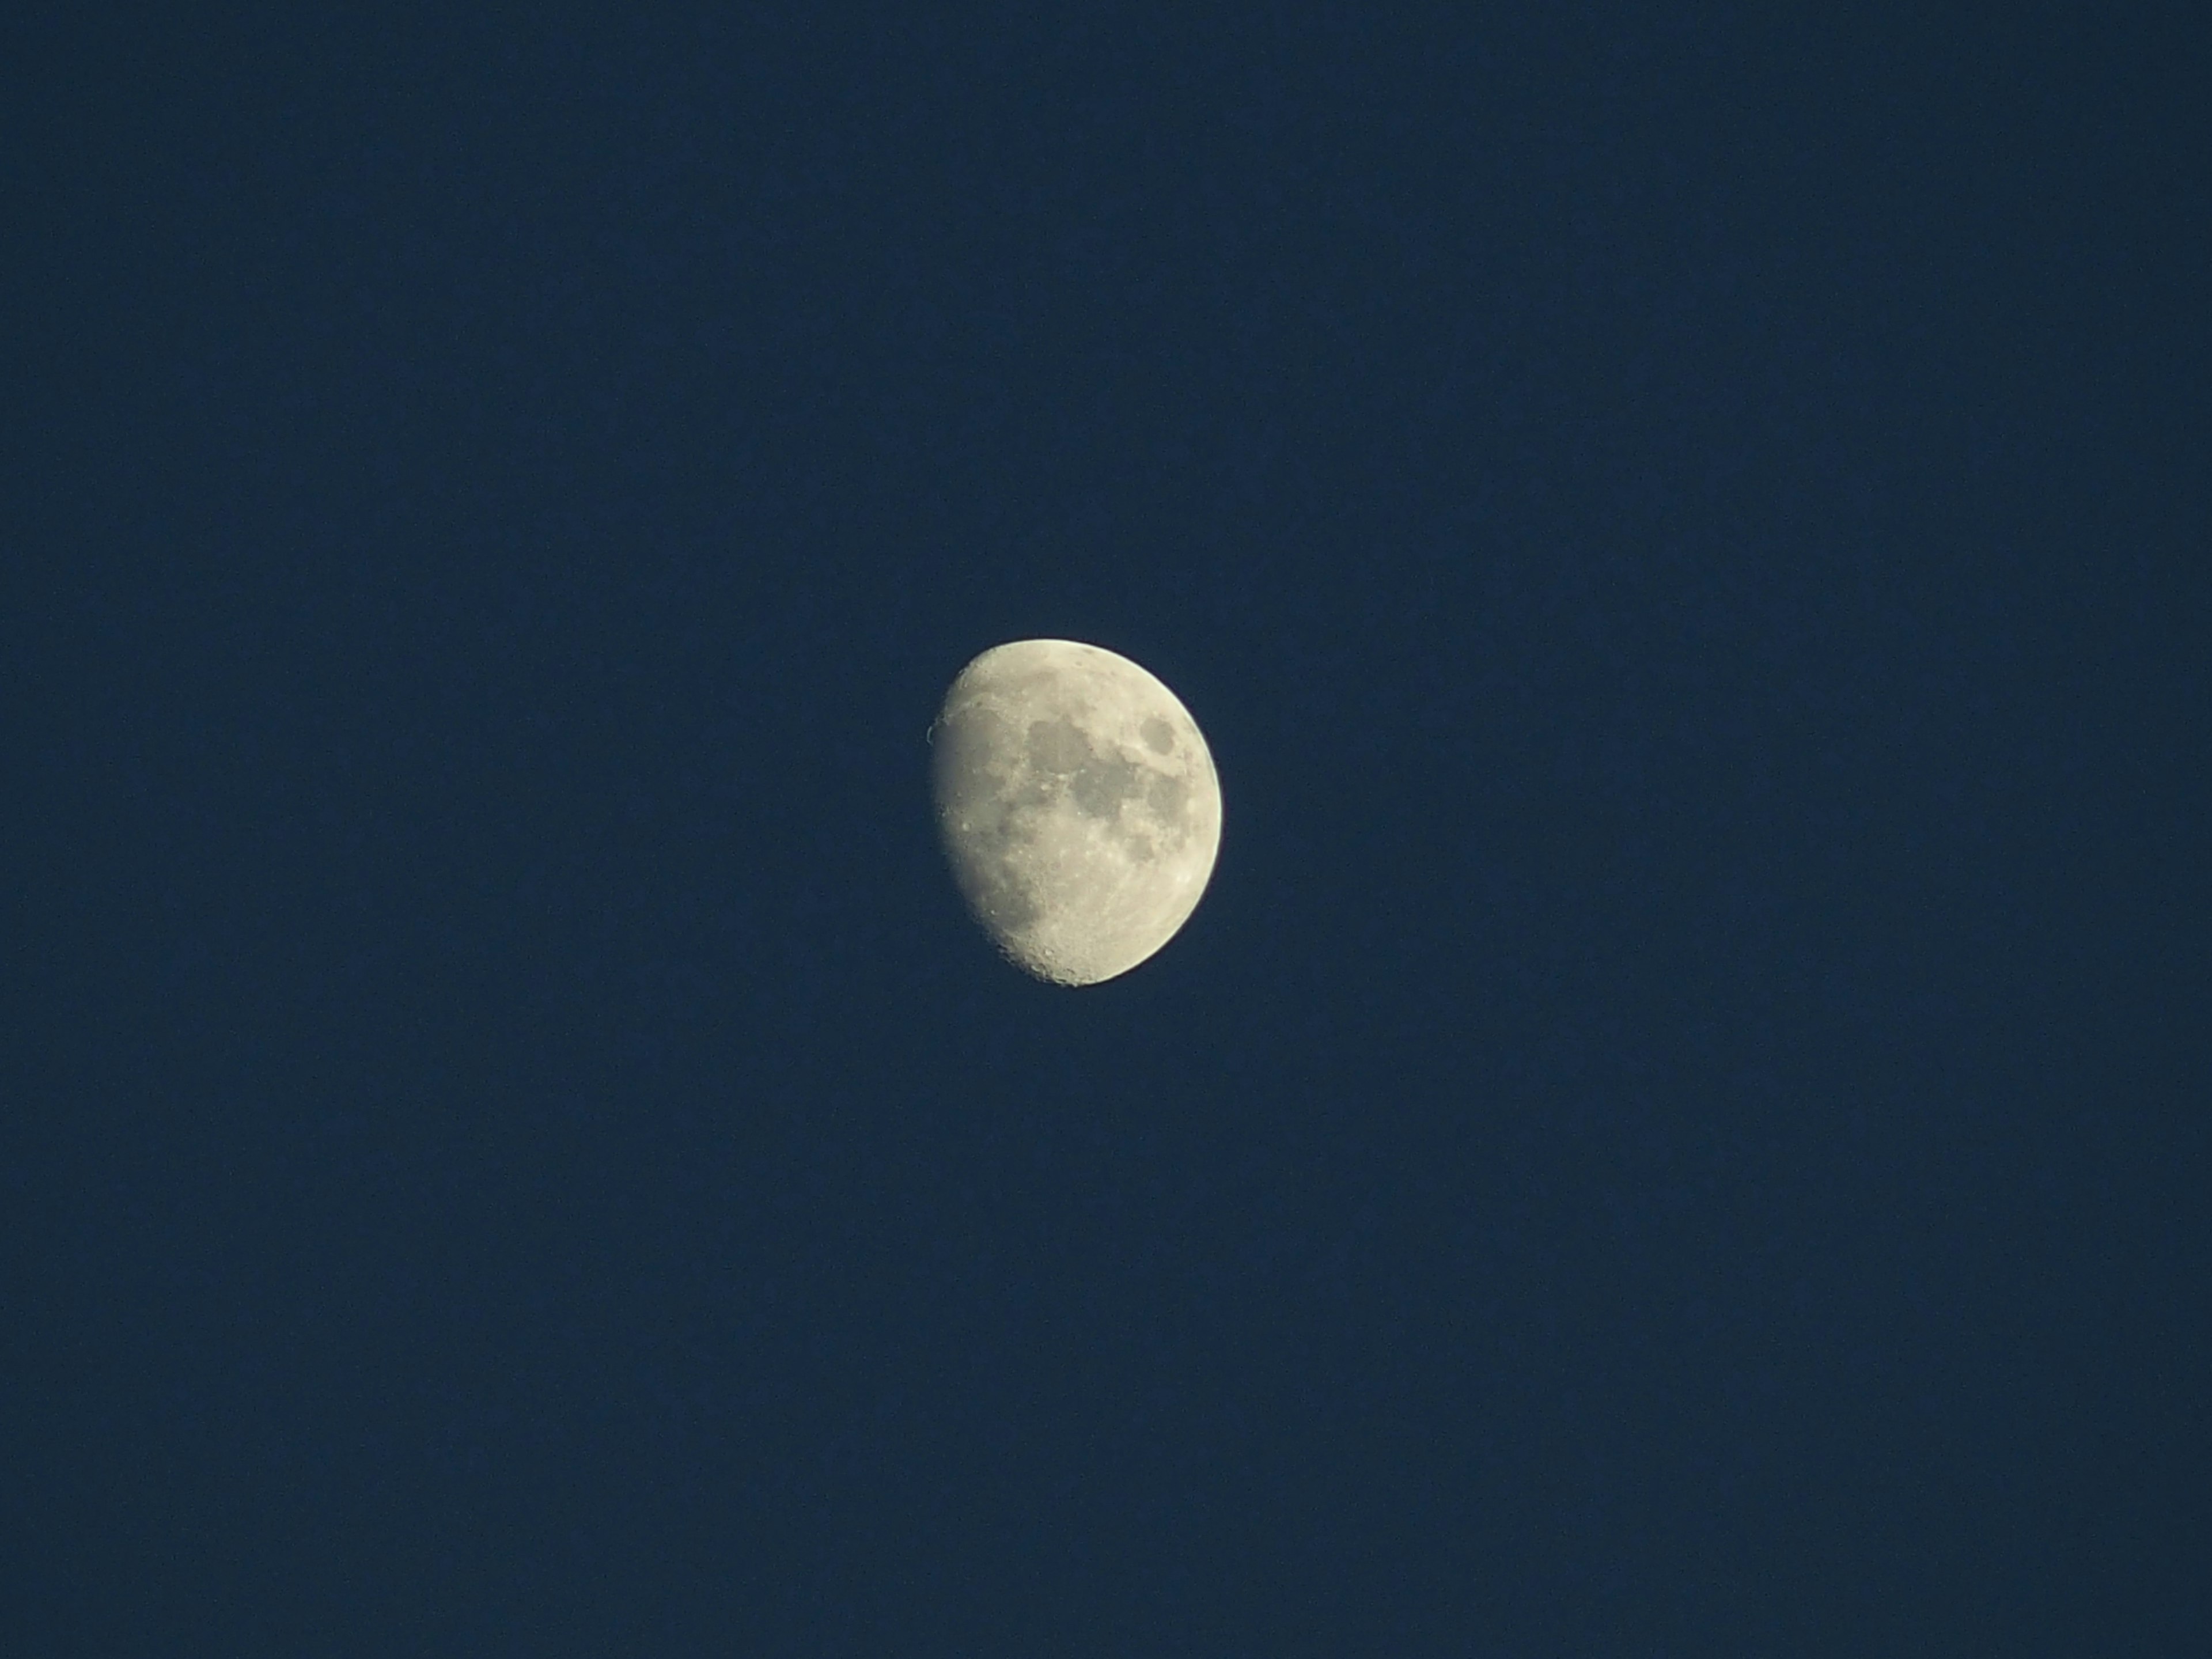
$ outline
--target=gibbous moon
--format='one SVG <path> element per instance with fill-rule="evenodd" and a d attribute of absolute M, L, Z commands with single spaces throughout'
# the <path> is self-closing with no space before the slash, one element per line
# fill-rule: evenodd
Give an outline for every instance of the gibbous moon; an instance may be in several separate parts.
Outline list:
<path fill-rule="evenodd" d="M 1137 664 L 1098 647 L 1059 640 L 1030 640 L 1000 646 L 974 659 L 953 682 L 933 731 L 933 786 L 941 839 L 955 878 L 972 914 L 1011 962 L 1042 980 L 1069 986 L 1091 985 L 1119 975 L 1153 956 L 1179 930 L 1198 903 L 1216 860 L 1221 825 L 1220 792 L 1209 750 L 1194 720 L 1167 686 Z"/>

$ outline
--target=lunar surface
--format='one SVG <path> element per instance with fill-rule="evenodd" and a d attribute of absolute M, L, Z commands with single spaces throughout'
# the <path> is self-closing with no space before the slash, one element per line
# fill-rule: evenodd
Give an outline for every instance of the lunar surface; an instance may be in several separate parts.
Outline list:
<path fill-rule="evenodd" d="M 956 879 L 972 914 L 1011 962 L 1042 979 L 1070 986 L 1091 985 L 1122 974 L 1152 957 L 1180 929 L 1198 903 L 1215 862 L 1221 826 L 1221 796 L 1209 750 L 1193 718 L 1164 684 L 1137 664 L 1098 647 L 1058 640 L 1030 640 L 1000 646 L 975 659 L 954 681 L 932 733 L 933 785 L 941 838 Z"/>

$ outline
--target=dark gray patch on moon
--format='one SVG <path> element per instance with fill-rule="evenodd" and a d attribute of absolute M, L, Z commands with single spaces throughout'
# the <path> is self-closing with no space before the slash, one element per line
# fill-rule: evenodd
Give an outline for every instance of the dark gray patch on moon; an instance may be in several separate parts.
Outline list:
<path fill-rule="evenodd" d="M 1179 829 L 1183 825 L 1188 792 L 1188 786 L 1182 780 L 1157 773 L 1152 777 L 1147 790 L 1147 799 L 1154 812 L 1167 824 Z"/>
<path fill-rule="evenodd" d="M 1091 744 L 1070 717 L 1050 720 L 1042 720 L 1032 721 L 1028 729 L 1026 751 L 1030 763 L 1039 770 L 1056 774 L 1073 774 L 1081 769 L 1092 755 Z"/>
<path fill-rule="evenodd" d="M 1136 797 L 1140 792 L 1139 769 L 1126 758 L 1117 757 L 1096 762 L 1078 772 L 1070 781 L 1069 793 L 1076 805 L 1085 816 L 1099 818 L 1118 817 L 1123 803 Z"/>
<path fill-rule="evenodd" d="M 1139 729 L 1144 741 L 1154 752 L 1164 755 L 1172 752 L 1175 740 L 1172 730 L 1166 721 L 1153 716 L 1145 720 Z"/>

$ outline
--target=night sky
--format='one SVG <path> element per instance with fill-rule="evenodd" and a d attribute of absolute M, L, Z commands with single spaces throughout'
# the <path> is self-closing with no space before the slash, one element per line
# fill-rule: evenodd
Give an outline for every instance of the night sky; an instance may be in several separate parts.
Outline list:
<path fill-rule="evenodd" d="M 1247 17 L 1199 5 L 680 9 L 485 22 L 389 7 L 1 28 L 0 757 L 9 862 L 0 1007 L 0 1652 L 16 1655 L 2191 1655 L 2212 1629 L 2205 862 L 2212 501 L 2212 58 L 2192 9 L 1905 8 L 1809 21 L 1762 6 L 1438 8 L 1313 2 Z M 1160 675 L 1206 731 L 1225 798 L 1218 872 L 1183 933 L 1125 978 L 1066 991 L 1011 969 L 966 916 L 933 838 L 925 732 L 953 675 L 987 647 L 1036 635 L 1105 645 Z"/>

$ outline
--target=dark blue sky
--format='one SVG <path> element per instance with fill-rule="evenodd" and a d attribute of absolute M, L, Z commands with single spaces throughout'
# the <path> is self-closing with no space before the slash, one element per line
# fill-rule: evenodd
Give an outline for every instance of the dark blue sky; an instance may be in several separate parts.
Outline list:
<path fill-rule="evenodd" d="M 14 865 L 0 1079 L 0 1645 L 11 1654 L 2184 1654 L 2207 1628 L 2203 771 L 2206 713 L 2207 61 L 2186 9 L 1791 21 L 1765 8 L 1436 9 L 1309 4 L 1263 21 L 1192 8 L 1066 7 L 799 22 L 719 8 L 501 24 L 361 14 L 12 34 L 7 115 L 6 562 L 0 622 Z M 1178 939 L 1128 977 L 1073 994 L 1026 981 L 966 921 L 932 840 L 922 735 L 952 674 L 987 646 L 1041 634 L 1105 644 L 1164 677 L 1208 733 L 1227 805 L 1214 885 Z"/>

